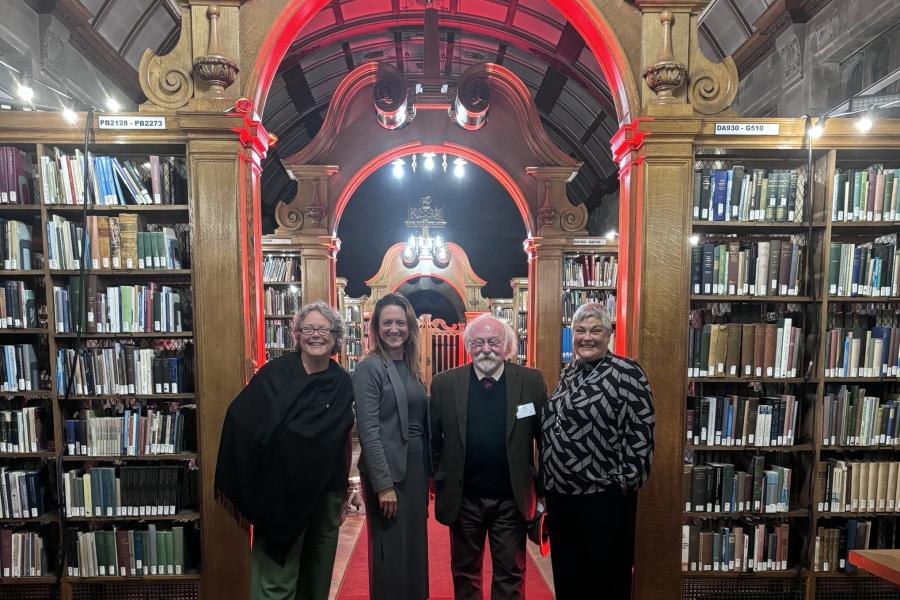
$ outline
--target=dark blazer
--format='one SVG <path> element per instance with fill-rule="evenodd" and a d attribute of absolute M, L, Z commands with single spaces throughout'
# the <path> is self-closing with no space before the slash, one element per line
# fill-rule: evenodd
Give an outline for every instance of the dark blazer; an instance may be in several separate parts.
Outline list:
<path fill-rule="evenodd" d="M 431 384 L 431 420 L 432 454 L 436 463 L 435 475 L 436 497 L 435 512 L 437 520 L 448 526 L 456 520 L 463 492 L 468 394 L 472 368 L 470 364 L 437 374 Z M 535 485 L 536 473 L 534 443 L 540 439 L 541 411 L 547 400 L 546 384 L 540 371 L 506 361 L 504 369 L 507 393 L 507 453 L 511 485 L 516 502 L 524 518 L 531 519 L 534 513 L 536 501 Z M 536 414 L 522 418 L 517 418 L 518 407 L 533 404 Z"/>
<path fill-rule="evenodd" d="M 360 473 L 368 478 L 376 492 L 388 489 L 405 478 L 407 462 L 407 448 L 409 433 L 407 395 L 405 386 L 398 371 L 391 360 L 375 355 L 369 355 L 358 364 L 353 373 L 353 383 L 357 425 L 361 448 L 361 452 L 358 465 Z M 424 446 L 426 450 L 425 464 L 430 466 L 430 445 L 428 437 L 428 423 L 426 417 Z"/>

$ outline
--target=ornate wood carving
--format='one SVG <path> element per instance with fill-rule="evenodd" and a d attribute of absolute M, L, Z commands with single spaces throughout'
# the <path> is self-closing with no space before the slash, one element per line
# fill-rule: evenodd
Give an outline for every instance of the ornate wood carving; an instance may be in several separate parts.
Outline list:
<path fill-rule="evenodd" d="M 223 55 L 219 42 L 218 33 L 218 22 L 220 11 L 218 4 L 211 4 L 207 10 L 207 17 L 209 21 L 209 39 L 207 52 L 205 56 L 196 57 L 193 62 L 193 71 L 195 75 L 207 83 L 209 87 L 207 95 L 212 98 L 221 99 L 225 97 L 225 89 L 233 83 L 239 70 L 235 62 Z"/>
<path fill-rule="evenodd" d="M 699 47 L 697 29 L 696 16 L 692 16 L 689 59 L 689 70 L 688 99 L 696 112 L 707 115 L 712 115 L 720 113 L 730 108 L 737 92 L 739 79 L 735 63 L 731 57 L 727 57 L 720 63 L 712 63 L 703 54 Z"/>
<path fill-rule="evenodd" d="M 671 11 L 665 10 L 660 13 L 659 18 L 663 28 L 663 45 L 657 62 L 649 66 L 644 70 L 643 75 L 648 86 L 657 96 L 656 103 L 666 104 L 680 102 L 673 94 L 683 85 L 686 78 L 687 68 L 684 64 L 676 62 L 672 50 L 672 37 L 671 28 L 674 18 Z"/>
<path fill-rule="evenodd" d="M 537 192 L 538 196 L 537 201 L 538 233 L 543 237 L 553 237 L 572 234 L 584 233 L 588 218 L 588 209 L 583 205 L 573 205 L 568 199 L 566 193 L 566 183 L 577 173 L 578 167 L 526 167 L 526 173 L 537 179 L 538 187 Z"/>
<path fill-rule="evenodd" d="M 318 165 L 287 165 L 291 172 L 298 180 L 297 193 L 296 197 L 289 203 L 278 203 L 275 209 L 275 218 L 279 227 L 278 234 L 284 234 L 295 232 L 314 233 L 321 234 L 326 233 L 329 222 L 329 214 L 327 196 L 327 179 L 338 171 L 338 166 Z"/>
<path fill-rule="evenodd" d="M 191 51 L 192 21 L 190 8 L 182 6 L 181 11 L 181 32 L 177 44 L 169 54 L 161 56 L 148 49 L 143 52 L 139 68 L 139 78 L 141 89 L 153 106 L 142 105 L 141 108 L 152 110 L 157 107 L 176 109 L 186 105 L 194 93 L 194 84 L 192 76 Z"/>

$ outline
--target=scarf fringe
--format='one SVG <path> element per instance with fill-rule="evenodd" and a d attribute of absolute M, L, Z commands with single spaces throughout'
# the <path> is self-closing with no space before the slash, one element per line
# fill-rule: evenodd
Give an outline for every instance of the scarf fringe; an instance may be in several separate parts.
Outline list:
<path fill-rule="evenodd" d="M 216 487 L 215 492 L 215 500 L 222 508 L 226 510 L 241 528 L 248 532 L 250 532 L 251 524 L 244 516 L 237 507 L 225 493 Z"/>

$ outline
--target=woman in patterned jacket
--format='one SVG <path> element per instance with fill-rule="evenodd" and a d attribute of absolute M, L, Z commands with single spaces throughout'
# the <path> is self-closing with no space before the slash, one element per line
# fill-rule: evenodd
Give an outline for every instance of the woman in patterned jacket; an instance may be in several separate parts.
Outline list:
<path fill-rule="evenodd" d="M 655 418 L 650 388 L 644 372 L 635 361 L 613 354 L 608 349 L 612 328 L 609 314 L 599 303 L 587 303 L 578 308 L 573 318 L 573 348 L 575 360 L 563 368 L 559 382 L 542 415 L 541 473 L 547 504 L 547 523 L 550 535 L 552 567 L 557 600 L 584 598 L 584 591 L 602 585 L 604 599 L 623 600 L 630 598 L 637 491 L 649 474 L 653 451 Z"/>

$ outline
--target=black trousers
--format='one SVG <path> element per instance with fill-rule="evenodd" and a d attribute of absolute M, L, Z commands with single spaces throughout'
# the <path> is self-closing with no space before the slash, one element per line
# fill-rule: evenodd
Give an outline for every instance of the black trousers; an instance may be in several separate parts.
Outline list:
<path fill-rule="evenodd" d="M 556 600 L 584 600 L 589 597 L 602 598 L 606 600 L 627 600 L 631 598 L 632 572 L 634 549 L 634 531 L 636 508 L 636 492 L 623 495 L 618 491 L 579 495 L 567 495 L 548 492 L 546 496 L 551 558 Z M 587 590 L 595 590 L 597 595 L 591 597 Z"/>
<path fill-rule="evenodd" d="M 513 499 L 498 499 L 464 496 L 461 502 L 458 517 L 450 527 L 451 543 L 451 566 L 456 600 L 483 600 L 482 585 L 482 571 L 485 537 L 489 539 L 493 573 L 490 600 L 523 600 L 524 593 L 526 523 Z"/>

